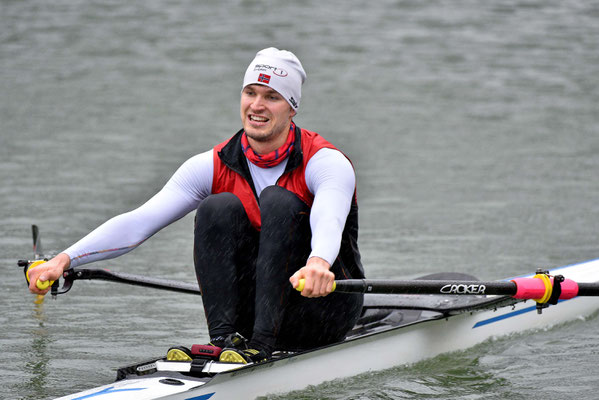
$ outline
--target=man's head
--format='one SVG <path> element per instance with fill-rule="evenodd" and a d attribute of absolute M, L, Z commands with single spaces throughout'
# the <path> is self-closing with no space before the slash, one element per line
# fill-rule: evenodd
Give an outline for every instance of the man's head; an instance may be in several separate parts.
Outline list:
<path fill-rule="evenodd" d="M 291 52 L 270 47 L 259 51 L 248 67 L 245 74 L 242 89 L 251 84 L 258 84 L 270 87 L 279 93 L 287 101 L 294 111 L 298 110 L 301 98 L 301 88 L 306 78 L 306 74 L 298 58 Z"/>
<path fill-rule="evenodd" d="M 274 150 L 285 142 L 291 119 L 295 116 L 301 97 L 301 86 L 306 77 L 305 73 L 298 59 L 290 52 L 273 48 L 268 48 L 259 52 L 246 71 L 241 96 L 241 117 L 244 129 L 252 147 L 256 152 L 265 152 Z"/>

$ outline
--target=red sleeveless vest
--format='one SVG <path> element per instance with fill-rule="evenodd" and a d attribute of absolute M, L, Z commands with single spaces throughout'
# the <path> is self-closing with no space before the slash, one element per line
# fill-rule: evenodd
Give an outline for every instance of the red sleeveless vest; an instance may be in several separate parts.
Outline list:
<path fill-rule="evenodd" d="M 260 211 L 255 190 L 247 179 L 251 180 L 247 166 L 243 164 L 245 157 L 241 151 L 240 142 L 241 130 L 232 138 L 214 147 L 213 153 L 214 165 L 214 172 L 212 190 L 213 194 L 228 192 L 235 194 L 241 201 L 252 225 L 260 231 L 261 223 Z M 296 146 L 291 154 L 285 171 L 281 177 L 277 180 L 276 184 L 296 194 L 304 202 L 311 208 L 314 196 L 308 189 L 305 179 L 305 169 L 309 160 L 319 150 L 323 148 L 337 149 L 333 145 L 316 133 L 304 129 L 296 128 L 296 142 L 302 146 Z"/>

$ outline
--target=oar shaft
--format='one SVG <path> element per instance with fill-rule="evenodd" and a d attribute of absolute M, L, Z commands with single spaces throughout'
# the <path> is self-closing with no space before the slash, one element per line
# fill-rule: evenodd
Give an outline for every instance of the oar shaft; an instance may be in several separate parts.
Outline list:
<path fill-rule="evenodd" d="M 599 296 L 599 283 L 578 283 L 578 295 L 581 296 Z"/>
<path fill-rule="evenodd" d="M 515 283 L 510 281 L 485 282 L 473 281 L 419 280 L 406 280 L 402 281 L 384 280 L 360 279 L 352 279 L 348 280 L 337 280 L 335 292 L 356 293 L 402 294 L 459 294 L 482 295 L 508 295 L 512 296 L 516 294 L 517 288 Z"/>
<path fill-rule="evenodd" d="M 384 280 L 360 279 L 336 280 L 334 292 L 355 293 L 402 294 L 436 294 L 479 295 L 504 295 L 511 296 L 517 299 L 533 299 L 545 303 L 551 297 L 554 286 L 554 278 L 546 275 L 537 275 L 531 278 L 518 278 L 511 281 L 459 281 L 437 280 Z M 553 294 L 559 299 L 568 299 L 578 296 L 599 296 L 599 283 L 578 283 L 568 279 L 560 280 L 559 293 Z"/>
<path fill-rule="evenodd" d="M 112 271 L 105 269 L 96 269 L 81 268 L 77 269 L 66 270 L 63 276 L 66 282 L 81 279 L 96 279 L 116 282 L 139 286 L 166 290 L 183 293 L 201 295 L 199 285 L 195 284 L 164 279 L 154 278 L 125 273 Z"/>

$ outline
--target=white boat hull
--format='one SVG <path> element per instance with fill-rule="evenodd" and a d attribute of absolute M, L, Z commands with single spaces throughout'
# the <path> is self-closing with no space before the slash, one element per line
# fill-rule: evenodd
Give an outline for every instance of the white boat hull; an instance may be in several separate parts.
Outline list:
<path fill-rule="evenodd" d="M 576 297 L 545 309 L 538 316 L 534 301 L 523 302 L 493 310 L 464 313 L 441 319 L 430 312 L 430 319 L 389 330 L 350 340 L 343 343 L 295 355 L 291 357 L 218 374 L 205 383 L 180 375 L 175 378 L 181 385 L 163 384 L 165 376 L 129 379 L 61 398 L 61 400 L 79 400 L 89 398 L 96 400 L 166 399 L 173 400 L 203 400 L 252 399 L 262 395 L 292 391 L 336 379 L 345 378 L 372 371 L 378 371 L 431 358 L 443 353 L 467 349 L 490 338 L 528 330 L 542 329 L 579 318 L 588 316 L 599 310 L 599 297 Z M 579 282 L 599 282 L 599 260 L 550 271 Z"/>

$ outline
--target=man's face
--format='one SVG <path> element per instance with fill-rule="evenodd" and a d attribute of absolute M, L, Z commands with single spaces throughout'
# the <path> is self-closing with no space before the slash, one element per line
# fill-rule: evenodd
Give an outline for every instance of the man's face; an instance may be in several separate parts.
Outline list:
<path fill-rule="evenodd" d="M 291 120 L 296 113 L 282 96 L 275 90 L 267 86 L 256 84 L 251 84 L 244 88 L 241 95 L 240 111 L 243 127 L 248 137 L 258 142 L 267 143 L 276 140 L 282 134 L 287 138 L 287 131 Z"/>

